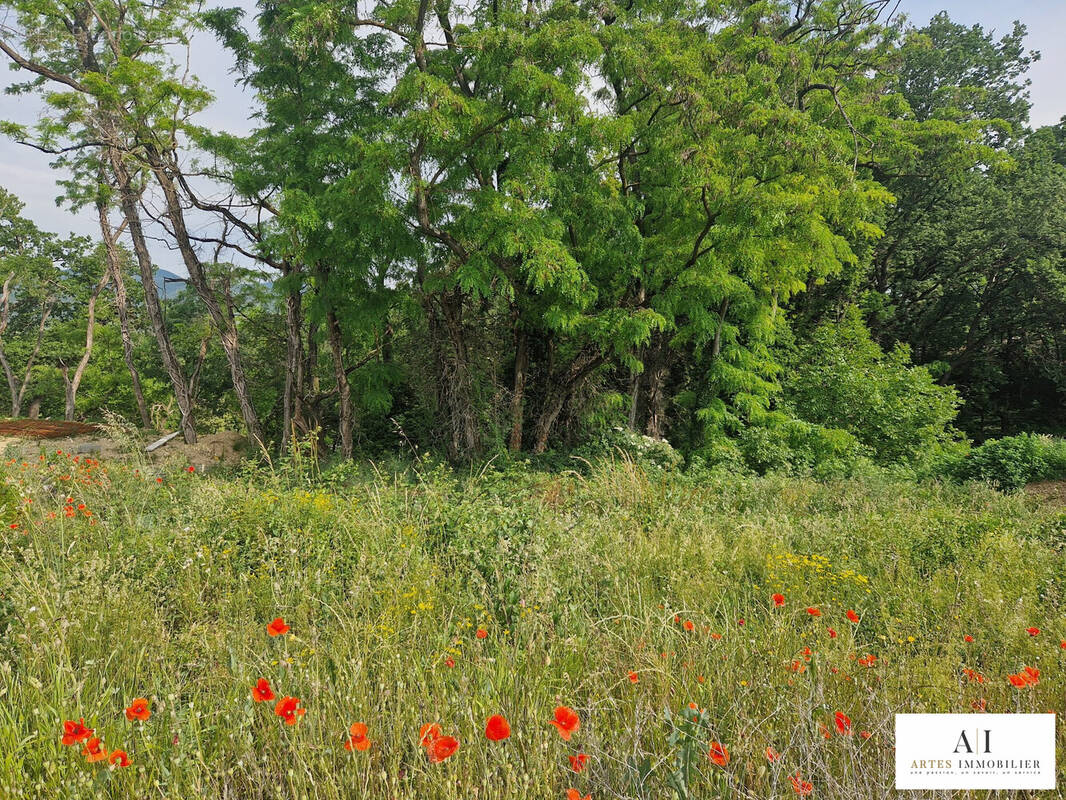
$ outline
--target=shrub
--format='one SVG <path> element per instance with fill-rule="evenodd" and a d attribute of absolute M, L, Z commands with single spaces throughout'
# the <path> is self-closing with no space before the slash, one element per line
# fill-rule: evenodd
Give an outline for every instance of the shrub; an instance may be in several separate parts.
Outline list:
<path fill-rule="evenodd" d="M 1005 491 L 1014 491 L 1032 482 L 1066 477 L 1066 441 L 1046 436 L 1020 434 L 1020 435 L 989 440 L 967 452 L 957 453 L 943 460 L 938 467 L 938 472 L 946 477 L 959 481 L 982 481 L 992 484 Z"/>
<path fill-rule="evenodd" d="M 914 464 L 941 445 L 959 437 L 950 425 L 956 416 L 960 400 L 954 387 L 937 385 L 928 368 L 911 364 L 908 347 L 901 345 L 886 353 L 872 339 L 857 310 L 852 308 L 839 323 L 827 323 L 816 328 L 808 342 L 798 348 L 783 387 L 789 410 L 798 418 L 829 429 L 843 429 L 867 448 L 874 460 L 880 464 Z"/>

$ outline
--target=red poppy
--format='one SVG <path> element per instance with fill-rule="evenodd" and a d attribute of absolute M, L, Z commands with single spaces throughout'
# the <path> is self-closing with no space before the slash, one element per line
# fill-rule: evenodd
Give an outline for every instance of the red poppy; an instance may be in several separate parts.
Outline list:
<path fill-rule="evenodd" d="M 252 697 L 255 702 L 267 702 L 275 699 L 275 695 L 267 679 L 261 677 L 252 688 Z"/>
<path fill-rule="evenodd" d="M 567 800 L 591 800 L 591 794 L 585 795 L 583 799 L 579 791 L 573 788 L 569 788 L 567 791 Z"/>
<path fill-rule="evenodd" d="M 728 764 L 730 757 L 728 750 L 719 742 L 715 741 L 710 743 L 709 747 L 708 756 L 711 761 L 717 765 L 723 767 Z"/>
<path fill-rule="evenodd" d="M 569 741 L 571 737 L 580 727 L 580 720 L 578 714 L 571 708 L 564 706 L 555 707 L 554 714 L 554 718 L 548 722 L 558 729 L 560 735 L 564 740 Z"/>
<path fill-rule="evenodd" d="M 585 768 L 588 757 L 586 753 L 580 753 L 577 755 L 569 755 L 568 757 L 572 771 L 576 773 L 582 772 Z"/>
<path fill-rule="evenodd" d="M 968 634 L 964 636 L 964 642 L 968 643 L 972 643 L 974 640 L 974 636 Z"/>
<path fill-rule="evenodd" d="M 780 753 L 776 751 L 773 747 L 768 745 L 765 750 L 765 754 L 768 761 L 772 763 L 777 761 L 780 757 Z"/>
<path fill-rule="evenodd" d="M 827 726 L 822 723 L 818 723 L 818 727 L 820 732 L 825 739 L 830 739 L 832 735 L 831 730 Z"/>
<path fill-rule="evenodd" d="M 299 718 L 305 714 L 306 710 L 298 707 L 300 701 L 297 697 L 285 696 L 276 704 L 275 711 L 276 715 L 283 718 L 286 724 L 291 726 L 296 724 Z"/>
<path fill-rule="evenodd" d="M 432 740 L 426 747 L 427 757 L 431 763 L 438 763 L 443 761 L 453 755 L 457 750 L 459 746 L 458 740 L 451 736 L 438 736 Z"/>
<path fill-rule="evenodd" d="M 118 749 L 111 752 L 109 759 L 109 763 L 120 768 L 124 768 L 130 766 L 130 761 L 125 750 Z"/>
<path fill-rule="evenodd" d="M 859 732 L 859 734 L 862 739 L 868 739 L 872 736 L 871 732 L 867 731 L 868 730 L 864 730 Z"/>
<path fill-rule="evenodd" d="M 455 660 L 451 657 L 447 657 L 444 662 L 445 666 L 451 668 L 455 668 Z"/>
<path fill-rule="evenodd" d="M 634 671 L 630 671 L 627 676 L 629 681 L 634 684 L 638 682 L 639 678 L 637 673 Z"/>
<path fill-rule="evenodd" d="M 815 607 L 808 607 L 806 610 L 809 615 L 817 617 L 823 616 L 821 610 Z"/>
<path fill-rule="evenodd" d="M 485 732 L 485 737 L 491 741 L 500 741 L 509 738 L 511 734 L 511 730 L 508 722 L 504 716 L 497 714 L 492 716 L 487 720 Z"/>
<path fill-rule="evenodd" d="M 282 617 L 276 618 L 266 626 L 267 633 L 272 637 L 274 637 L 285 634 L 290 630 L 290 626 L 286 624 Z"/>
<path fill-rule="evenodd" d="M 1060 648 L 1065 649 L 1066 649 L 1066 640 L 1062 640 L 1064 641 L 1060 641 Z"/>
<path fill-rule="evenodd" d="M 982 712 L 986 711 L 987 707 L 987 699 L 983 698 L 979 698 L 972 701 L 971 706 L 975 711 Z"/>
<path fill-rule="evenodd" d="M 345 744 L 345 748 L 350 751 L 366 751 L 372 745 L 367 736 L 368 728 L 364 723 L 358 722 L 350 726 L 349 737 Z"/>
<path fill-rule="evenodd" d="M 1033 685 L 1039 683 L 1039 677 L 1040 671 L 1032 667 L 1026 666 L 1023 674 L 1028 684 Z"/>
<path fill-rule="evenodd" d="M 68 720 L 64 722 L 64 733 L 62 737 L 62 744 L 68 746 L 87 740 L 92 736 L 94 730 L 84 725 L 84 717 L 78 723 Z"/>
<path fill-rule="evenodd" d="M 772 595 L 772 600 L 775 607 L 781 607 L 785 605 L 785 599 L 784 594 L 776 593 Z"/>
<path fill-rule="evenodd" d="M 740 618 L 737 623 L 740 627 L 741 626 L 745 625 L 745 620 L 744 618 Z"/>
<path fill-rule="evenodd" d="M 859 617 L 854 610 L 849 609 L 846 613 L 847 619 L 853 623 L 859 623 Z"/>
<path fill-rule="evenodd" d="M 828 628 L 828 633 L 831 639 L 832 638 L 837 638 L 838 634 L 836 630 L 831 627 Z"/>
<path fill-rule="evenodd" d="M 803 779 L 797 770 L 797 773 L 789 778 L 790 781 L 796 794 L 800 796 L 807 796 L 813 793 L 813 784 L 810 782 Z"/>
<path fill-rule="evenodd" d="M 1008 677 L 1011 684 L 1012 685 L 1017 688 L 1023 688 L 1026 686 L 1026 682 L 1023 676 L 1019 674 L 1010 674 Z"/>
<path fill-rule="evenodd" d="M 711 634 L 711 638 L 715 640 L 721 640 L 722 638 L 722 634 L 716 632 Z"/>
<path fill-rule="evenodd" d="M 486 630 L 482 628 L 478 628 L 475 634 L 476 638 L 481 639 L 485 639 L 488 634 Z"/>
<path fill-rule="evenodd" d="M 835 714 L 835 724 L 838 731 L 844 735 L 851 735 L 852 733 L 850 718 L 841 711 L 837 711 Z"/>
<path fill-rule="evenodd" d="M 686 620 L 683 624 L 684 630 L 690 632 L 694 630 L 695 626 L 692 620 Z"/>
<path fill-rule="evenodd" d="M 1041 632 L 1039 628 L 1035 627 L 1030 627 L 1025 630 L 1031 636 L 1037 636 Z"/>
<path fill-rule="evenodd" d="M 872 666 L 877 660 L 876 656 L 872 654 L 868 654 L 858 659 L 858 663 L 863 666 L 868 667 Z"/>
<path fill-rule="evenodd" d="M 144 698 L 135 698 L 132 702 L 125 710 L 126 718 L 131 721 L 136 720 L 145 721 L 150 717 L 151 713 L 148 700 Z"/>
<path fill-rule="evenodd" d="M 102 747 L 101 740 L 95 736 L 87 740 L 83 749 L 82 754 L 86 756 L 86 762 L 92 763 L 107 759 L 108 754 Z"/>
<path fill-rule="evenodd" d="M 420 746 L 427 747 L 437 738 L 441 736 L 442 730 L 438 723 L 425 723 L 420 729 Z"/>

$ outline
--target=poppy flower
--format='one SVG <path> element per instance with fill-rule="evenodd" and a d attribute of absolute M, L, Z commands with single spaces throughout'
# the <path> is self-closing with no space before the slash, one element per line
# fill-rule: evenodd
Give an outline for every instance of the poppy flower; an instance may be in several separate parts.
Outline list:
<path fill-rule="evenodd" d="M 567 800 L 591 800 L 591 794 L 586 795 L 583 799 L 579 791 L 573 788 L 569 788 L 567 791 Z"/>
<path fill-rule="evenodd" d="M 296 724 L 299 717 L 305 714 L 306 710 L 297 706 L 301 702 L 297 697 L 285 696 L 276 704 L 275 711 L 276 715 L 283 718 L 286 724 L 291 726 Z"/>
<path fill-rule="evenodd" d="M 82 752 L 85 756 L 88 763 L 93 763 L 106 759 L 108 755 L 102 746 L 101 740 L 95 736 L 87 740 Z"/>
<path fill-rule="evenodd" d="M 441 736 L 442 730 L 438 723 L 425 723 L 420 729 L 420 746 L 427 747 L 437 738 Z"/>
<path fill-rule="evenodd" d="M 818 728 L 822 736 L 826 739 L 830 739 L 832 735 L 831 730 L 827 726 L 822 723 L 818 723 Z"/>
<path fill-rule="evenodd" d="M 772 595 L 772 600 L 775 607 L 781 607 L 785 605 L 785 599 L 784 594 L 776 593 Z"/>
<path fill-rule="evenodd" d="M 511 734 L 511 730 L 508 722 L 504 716 L 497 714 L 492 716 L 487 720 L 485 732 L 485 737 L 491 741 L 500 741 L 509 738 Z"/>
<path fill-rule="evenodd" d="M 987 707 L 987 699 L 983 698 L 979 698 L 972 701 L 971 706 L 975 711 L 982 712 L 986 711 Z"/>
<path fill-rule="evenodd" d="M 1023 688 L 1027 685 L 1025 680 L 1023 676 L 1019 674 L 1010 674 L 1008 677 L 1009 681 L 1014 687 L 1019 688 Z"/>
<path fill-rule="evenodd" d="M 723 767 L 728 764 L 730 757 L 728 750 L 719 742 L 715 741 L 710 743 L 709 747 L 708 756 L 711 761 L 717 765 Z"/>
<path fill-rule="evenodd" d="M 690 632 L 694 630 L 695 626 L 692 620 L 684 620 L 683 627 L 685 631 Z"/>
<path fill-rule="evenodd" d="M 428 758 L 431 763 L 440 763 L 454 754 L 457 750 L 459 746 L 458 740 L 451 736 L 439 736 L 432 739 L 425 749 Z"/>
<path fill-rule="evenodd" d="M 722 638 L 722 634 L 716 632 L 711 634 L 711 638 L 715 640 L 721 640 Z"/>
<path fill-rule="evenodd" d="M 877 661 L 877 657 L 872 654 L 868 654 L 863 657 L 859 658 L 857 662 L 862 666 L 869 667 L 873 665 Z"/>
<path fill-rule="evenodd" d="M 267 633 L 272 637 L 274 637 L 285 634 L 290 630 L 290 626 L 286 624 L 282 617 L 276 618 L 266 626 Z"/>
<path fill-rule="evenodd" d="M 634 671 L 630 671 L 627 676 L 630 683 L 636 684 L 639 680 L 638 674 Z"/>
<path fill-rule="evenodd" d="M 1030 627 L 1025 630 L 1029 635 L 1035 637 L 1041 632 L 1039 628 L 1035 627 Z"/>
<path fill-rule="evenodd" d="M 345 744 L 345 750 L 365 752 L 371 746 L 371 742 L 367 737 L 368 728 L 364 723 L 358 722 L 350 726 L 349 737 Z"/>
<path fill-rule="evenodd" d="M 564 706 L 555 707 L 554 714 L 554 718 L 548 722 L 557 728 L 561 737 L 568 742 L 571 737 L 580 727 L 580 720 L 578 714 L 571 708 Z"/>
<path fill-rule="evenodd" d="M 135 698 L 132 702 L 125 710 L 126 718 L 131 721 L 137 720 L 144 721 L 150 717 L 151 713 L 149 706 L 148 700 L 144 698 Z"/>
<path fill-rule="evenodd" d="M 850 718 L 841 711 L 837 711 L 835 714 L 835 724 L 838 731 L 843 735 L 851 735 L 852 733 Z"/>
<path fill-rule="evenodd" d="M 120 768 L 124 768 L 130 766 L 130 761 L 125 750 L 118 749 L 111 752 L 109 759 L 109 763 Z"/>
<path fill-rule="evenodd" d="M 275 695 L 267 679 L 261 677 L 252 688 L 252 697 L 255 702 L 267 702 L 275 699 Z"/>
<path fill-rule="evenodd" d="M 831 627 L 828 628 L 828 633 L 830 638 L 837 638 L 838 634 L 836 630 Z"/>
<path fill-rule="evenodd" d="M 854 610 L 849 609 L 846 613 L 847 619 L 853 623 L 859 623 L 859 617 Z"/>
<path fill-rule="evenodd" d="M 745 625 L 745 620 L 744 618 L 740 618 L 737 623 L 740 627 L 741 626 Z"/>
<path fill-rule="evenodd" d="M 1060 641 L 1060 648 L 1065 649 L 1066 649 L 1066 640 L 1062 640 L 1064 641 Z"/>
<path fill-rule="evenodd" d="M 586 753 L 580 753 L 577 755 L 569 755 L 568 757 L 572 771 L 576 773 L 582 772 L 585 768 L 588 757 Z"/>
<path fill-rule="evenodd" d="M 776 762 L 780 757 L 780 753 L 775 750 L 772 746 L 767 746 L 765 750 L 765 754 L 767 759 L 770 763 Z"/>
<path fill-rule="evenodd" d="M 865 740 L 871 738 L 872 734 L 870 731 L 864 730 L 859 733 L 861 738 Z"/>
<path fill-rule="evenodd" d="M 444 662 L 445 666 L 451 668 L 455 668 L 455 660 L 451 657 L 447 657 Z"/>
<path fill-rule="evenodd" d="M 1033 685 L 1039 683 L 1039 670 L 1032 667 L 1026 666 L 1023 674 L 1028 684 Z"/>
<path fill-rule="evenodd" d="M 485 639 L 488 634 L 486 630 L 482 628 L 478 628 L 475 634 L 476 638 L 481 639 Z"/>
<path fill-rule="evenodd" d="M 94 730 L 84 725 L 84 717 L 78 723 L 68 720 L 64 722 L 64 733 L 62 737 L 62 744 L 66 746 L 71 746 L 79 742 L 89 739 L 92 735 Z"/>
<path fill-rule="evenodd" d="M 816 607 L 808 607 L 806 610 L 809 615 L 817 617 L 823 616 L 821 610 Z"/>
<path fill-rule="evenodd" d="M 796 774 L 789 777 L 790 783 L 791 783 L 796 794 L 800 796 L 807 796 L 813 793 L 813 784 L 810 782 L 803 779 L 798 771 Z"/>
<path fill-rule="evenodd" d="M 968 643 L 972 643 L 974 640 L 974 636 L 968 634 L 964 636 L 964 642 Z"/>

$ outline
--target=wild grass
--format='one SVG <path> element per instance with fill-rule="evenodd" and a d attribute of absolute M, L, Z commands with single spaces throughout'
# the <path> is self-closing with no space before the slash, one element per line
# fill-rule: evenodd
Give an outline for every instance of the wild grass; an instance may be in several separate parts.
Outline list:
<path fill-rule="evenodd" d="M 403 471 L 355 470 L 311 478 L 289 471 L 256 470 L 229 476 L 209 476 L 53 454 L 7 464 L 7 482 L 20 492 L 18 518 L 2 531 L 0 579 L 0 798 L 522 798 L 563 798 L 571 787 L 596 798 L 793 798 L 792 774 L 812 782 L 814 798 L 893 797 L 892 724 L 896 712 L 1043 711 L 1063 709 L 1066 514 L 984 488 L 900 483 L 874 478 L 838 482 L 647 473 L 624 461 L 554 475 L 516 467 L 465 474 L 421 464 Z M 133 763 L 125 769 L 86 763 L 79 745 L 61 745 L 63 721 L 83 718 L 108 749 L 124 748 Z M 297 696 L 308 712 L 291 728 L 250 693 L 257 678 L 267 677 L 278 695 Z M 458 752 L 443 763 L 430 764 L 419 745 L 419 727 L 432 721 L 460 740 Z M 575 708 L 583 724 L 568 743 L 548 723 L 557 704 Z M 371 749 L 352 753 L 343 747 L 351 723 L 366 722 Z M 484 739 L 485 720 L 505 714 L 514 733 L 503 743 Z M 1027 666 L 1040 670 L 1039 684 L 1017 690 L 1007 679 Z M 128 721 L 123 710 L 136 697 L 150 700 L 148 721 Z M 723 743 L 731 755 L 724 768 L 706 757 L 711 740 Z M 279 615 L 292 627 L 287 636 L 269 637 L 264 626 Z M 852 719 L 853 735 L 841 735 L 833 724 L 838 710 Z M 574 774 L 566 757 L 588 753 L 586 771 Z M 683 716 L 691 702 L 704 712 L 696 722 Z M 768 762 L 767 745 L 782 755 Z"/>

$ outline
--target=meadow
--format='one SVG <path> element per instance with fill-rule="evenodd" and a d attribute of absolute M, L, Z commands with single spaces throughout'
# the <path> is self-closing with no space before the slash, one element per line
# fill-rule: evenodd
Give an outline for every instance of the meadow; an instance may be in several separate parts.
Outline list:
<path fill-rule="evenodd" d="M 1066 661 L 1065 509 L 983 487 L 904 482 L 878 476 L 835 481 L 650 471 L 622 458 L 547 473 L 522 464 L 459 471 L 424 461 L 395 467 L 352 464 L 323 474 L 300 462 L 209 475 L 130 461 L 107 463 L 54 450 L 5 463 L 7 496 L 0 565 L 0 798 L 464 798 L 876 798 L 893 796 L 892 726 L 894 712 L 1061 711 Z"/>

